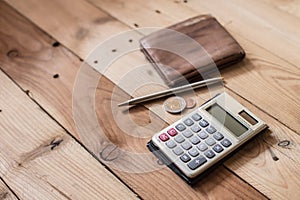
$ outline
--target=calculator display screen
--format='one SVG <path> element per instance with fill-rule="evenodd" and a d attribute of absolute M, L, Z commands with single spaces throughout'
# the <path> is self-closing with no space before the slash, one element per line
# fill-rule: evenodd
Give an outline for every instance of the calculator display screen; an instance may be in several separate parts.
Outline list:
<path fill-rule="evenodd" d="M 248 130 L 247 128 L 233 117 L 221 107 L 217 104 L 213 104 L 213 105 L 207 108 L 206 111 L 212 115 L 215 118 L 228 129 L 236 136 L 238 137 L 240 136 Z"/>

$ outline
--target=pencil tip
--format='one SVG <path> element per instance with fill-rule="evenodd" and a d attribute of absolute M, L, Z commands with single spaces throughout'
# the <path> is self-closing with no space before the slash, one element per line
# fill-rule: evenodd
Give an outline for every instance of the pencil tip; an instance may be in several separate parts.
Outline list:
<path fill-rule="evenodd" d="M 129 103 L 128 102 L 125 102 L 118 104 L 118 107 L 125 106 L 125 105 L 129 105 Z"/>

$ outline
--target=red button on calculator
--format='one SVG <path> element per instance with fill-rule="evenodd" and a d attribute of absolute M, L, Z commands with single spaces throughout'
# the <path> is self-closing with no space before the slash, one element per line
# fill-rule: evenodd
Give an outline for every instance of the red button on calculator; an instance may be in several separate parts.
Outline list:
<path fill-rule="evenodd" d="M 159 137 L 161 141 L 165 142 L 165 141 L 169 140 L 169 137 L 166 133 L 162 133 Z"/>
<path fill-rule="evenodd" d="M 175 136 L 177 133 L 177 131 L 173 128 L 170 129 L 166 132 L 171 136 Z"/>

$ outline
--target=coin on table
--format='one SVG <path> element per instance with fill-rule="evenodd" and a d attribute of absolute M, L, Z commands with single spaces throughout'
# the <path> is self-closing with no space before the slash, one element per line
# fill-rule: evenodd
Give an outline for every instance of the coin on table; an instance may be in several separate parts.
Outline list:
<path fill-rule="evenodd" d="M 186 103 L 184 99 L 181 97 L 175 96 L 177 97 L 171 97 L 166 100 L 163 105 L 165 110 L 170 113 L 173 113 L 174 114 L 182 112 L 186 107 Z"/>
<path fill-rule="evenodd" d="M 191 109 L 195 107 L 196 106 L 196 102 L 194 98 L 185 98 L 186 103 L 186 107 L 187 109 Z"/>

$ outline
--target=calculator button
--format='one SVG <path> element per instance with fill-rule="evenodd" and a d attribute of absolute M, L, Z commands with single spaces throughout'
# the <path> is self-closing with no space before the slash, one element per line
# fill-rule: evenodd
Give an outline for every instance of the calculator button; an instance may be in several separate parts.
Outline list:
<path fill-rule="evenodd" d="M 175 136 L 177 133 L 177 131 L 173 128 L 170 129 L 166 132 L 171 136 Z"/>
<path fill-rule="evenodd" d="M 175 126 L 178 131 L 182 131 L 186 129 L 186 127 L 181 123 L 179 123 L 179 124 Z"/>
<path fill-rule="evenodd" d="M 216 133 L 212 136 L 217 140 L 219 141 L 223 139 L 225 137 L 219 132 Z"/>
<path fill-rule="evenodd" d="M 206 139 L 208 136 L 208 134 L 203 130 L 197 135 L 202 139 Z"/>
<path fill-rule="evenodd" d="M 193 136 L 190 140 L 191 143 L 195 145 L 199 143 L 201 141 L 197 138 L 199 137 Z"/>
<path fill-rule="evenodd" d="M 213 138 L 209 138 L 205 140 L 206 144 L 208 144 L 210 146 L 214 145 L 216 143 L 214 139 Z"/>
<path fill-rule="evenodd" d="M 162 133 L 159 137 L 161 141 L 165 142 L 165 141 L 169 140 L 169 138 L 167 134 L 166 133 Z"/>
<path fill-rule="evenodd" d="M 193 135 L 191 131 L 189 130 L 187 130 L 183 132 L 183 135 L 188 138 L 192 136 Z"/>
<path fill-rule="evenodd" d="M 223 151 L 223 149 L 221 145 L 218 144 L 214 146 L 213 149 L 215 152 L 219 153 Z"/>
<path fill-rule="evenodd" d="M 192 148 L 192 149 L 187 152 L 192 156 L 195 157 L 198 155 L 199 155 L 199 153 L 196 148 Z"/>
<path fill-rule="evenodd" d="M 185 150 L 189 150 L 192 146 L 188 141 L 184 141 L 186 142 L 182 143 L 181 147 L 182 145 L 182 149 L 183 147 Z"/>
<path fill-rule="evenodd" d="M 176 143 L 172 140 L 168 140 L 170 141 L 166 142 L 166 145 L 170 148 L 174 148 L 176 145 Z"/>
<path fill-rule="evenodd" d="M 221 141 L 221 143 L 224 147 L 228 147 L 231 146 L 232 143 L 227 139 L 223 139 L 225 140 Z"/>
<path fill-rule="evenodd" d="M 187 162 L 191 160 L 190 156 L 186 154 L 183 154 L 180 158 L 183 162 Z"/>
<path fill-rule="evenodd" d="M 202 118 L 198 113 L 196 113 L 192 115 L 193 120 L 198 121 Z"/>
<path fill-rule="evenodd" d="M 202 157 L 199 157 L 195 159 L 188 163 L 188 167 L 193 170 L 197 169 L 199 167 L 208 161 L 207 160 L 205 157 L 201 156 Z"/>
<path fill-rule="evenodd" d="M 203 152 L 204 151 L 208 149 L 207 145 L 205 143 L 201 143 L 197 145 L 197 148 L 201 151 Z"/>
<path fill-rule="evenodd" d="M 196 133 L 200 131 L 202 129 L 196 124 L 192 126 L 191 129 L 192 131 Z"/>
<path fill-rule="evenodd" d="M 210 124 L 204 119 L 202 119 L 199 123 L 200 126 L 202 127 L 206 127 Z"/>
<path fill-rule="evenodd" d="M 209 150 L 204 153 L 207 158 L 212 158 L 216 155 L 215 154 L 213 151 Z"/>
<path fill-rule="evenodd" d="M 179 146 L 177 147 L 174 149 L 173 148 L 173 153 L 177 154 L 175 155 L 180 155 L 184 152 L 183 151 Z"/>
<path fill-rule="evenodd" d="M 190 126 L 194 124 L 194 122 L 189 118 L 185 120 L 184 119 L 184 124 L 188 126 Z"/>
<path fill-rule="evenodd" d="M 175 137 L 175 141 L 179 143 L 181 143 L 185 140 L 183 136 L 182 135 L 178 135 Z"/>
<path fill-rule="evenodd" d="M 216 129 L 212 126 L 208 126 L 210 127 L 206 128 L 206 131 L 211 134 L 215 133 L 216 131 Z"/>

